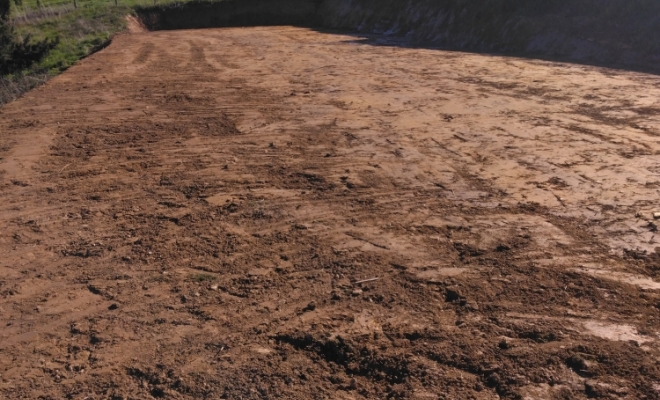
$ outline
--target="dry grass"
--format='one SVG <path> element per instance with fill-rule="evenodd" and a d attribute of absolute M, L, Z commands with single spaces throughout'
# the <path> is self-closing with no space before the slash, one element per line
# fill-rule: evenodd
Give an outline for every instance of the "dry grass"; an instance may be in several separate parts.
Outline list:
<path fill-rule="evenodd" d="M 28 91 L 46 82 L 51 76 L 46 72 L 32 72 L 26 75 L 0 77 L 0 106 L 15 100 Z"/>
<path fill-rule="evenodd" d="M 17 12 L 12 15 L 11 20 L 15 27 L 16 26 L 26 25 L 39 23 L 49 19 L 55 18 L 71 12 L 75 10 L 74 6 L 71 4 L 63 4 L 59 5 L 45 6 L 38 9 L 27 9 L 23 12 Z"/>

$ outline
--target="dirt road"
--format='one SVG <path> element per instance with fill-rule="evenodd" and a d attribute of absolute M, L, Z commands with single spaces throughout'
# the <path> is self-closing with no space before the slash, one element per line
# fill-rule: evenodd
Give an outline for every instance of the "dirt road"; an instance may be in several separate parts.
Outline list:
<path fill-rule="evenodd" d="M 656 213 L 660 211 L 660 77 L 574 65 L 386 45 L 382 40 L 282 27 L 123 34 L 112 45 L 0 111 L 0 397 L 7 399 L 220 399 L 485 399 L 660 398 L 660 261 Z"/>

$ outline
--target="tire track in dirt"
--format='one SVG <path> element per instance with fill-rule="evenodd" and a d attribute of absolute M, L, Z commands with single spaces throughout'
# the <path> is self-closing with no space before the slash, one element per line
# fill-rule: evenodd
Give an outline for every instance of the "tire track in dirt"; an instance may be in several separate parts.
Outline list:
<path fill-rule="evenodd" d="M 3 155 L 28 147 L 42 125 L 55 133 L 25 173 L 25 187 L 0 174 L 0 251 L 0 323 L 7 325 L 0 336 L 0 391 L 5 398 L 352 398 L 518 398 L 657 397 L 658 289 L 658 254 L 637 250 L 648 244 L 654 195 L 652 156 L 658 144 L 642 134 L 630 142 L 617 125 L 584 119 L 568 105 L 595 88 L 609 96 L 601 101 L 638 109 L 633 94 L 656 78 L 632 73 L 604 74 L 600 70 L 475 55 L 355 44 L 352 37 L 284 27 L 148 33 L 119 36 L 109 48 L 87 59 L 36 92 L 1 109 Z M 594 144 L 588 133 L 561 128 L 572 125 L 603 131 L 612 141 Z M 641 142 L 649 153 L 633 166 L 624 155 Z M 535 88 L 542 78 L 553 88 Z"/>

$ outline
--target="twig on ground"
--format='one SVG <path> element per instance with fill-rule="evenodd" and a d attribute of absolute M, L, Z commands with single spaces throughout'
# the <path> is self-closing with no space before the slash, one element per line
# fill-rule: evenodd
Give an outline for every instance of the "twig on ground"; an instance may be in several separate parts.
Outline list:
<path fill-rule="evenodd" d="M 374 277 L 376 278 L 371 278 L 358 281 L 354 282 L 354 285 L 356 285 L 371 282 L 376 281 L 380 279 L 380 277 Z"/>

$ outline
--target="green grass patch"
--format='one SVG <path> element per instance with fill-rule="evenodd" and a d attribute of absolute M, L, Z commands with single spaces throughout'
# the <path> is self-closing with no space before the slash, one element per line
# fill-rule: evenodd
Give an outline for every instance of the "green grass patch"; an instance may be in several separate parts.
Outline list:
<path fill-rule="evenodd" d="M 42 61 L 32 69 L 48 71 L 52 76 L 67 69 L 80 59 L 85 57 L 108 41 L 113 35 L 126 28 L 126 16 L 132 14 L 132 7 L 139 3 L 132 1 L 128 3 L 124 1 L 115 6 L 114 1 L 96 0 L 90 0 L 78 3 L 78 8 L 74 8 L 73 2 L 63 3 L 51 2 L 44 0 L 40 9 L 26 1 L 21 7 L 13 7 L 12 21 L 19 38 L 23 38 L 29 35 L 35 40 L 59 38 L 59 45 Z"/>
<path fill-rule="evenodd" d="M 16 31 L 21 38 L 29 35 L 36 40 L 52 38 L 59 38 L 59 44 L 50 52 L 48 56 L 32 68 L 48 71 L 52 76 L 65 70 L 82 58 L 90 54 L 94 49 L 99 47 L 109 40 L 113 35 L 127 27 L 125 18 L 132 10 L 127 7 L 97 7 L 86 9 L 79 9 L 65 14 L 43 19 L 39 19 L 32 23 L 16 25 Z"/>
<path fill-rule="evenodd" d="M 12 2 L 10 18 L 10 22 L 14 27 L 18 41 L 29 36 L 34 41 L 59 38 L 59 43 L 44 59 L 25 70 L 6 76 L 0 77 L 0 106 L 19 97 L 27 91 L 69 68 L 81 59 L 104 47 L 115 34 L 127 28 L 126 16 L 134 14 L 133 7 L 154 5 L 154 0 L 115 0 L 78 0 L 74 1 L 50 0 L 24 0 L 18 5 Z M 158 0 L 155 4 L 181 3 L 181 0 Z"/>

